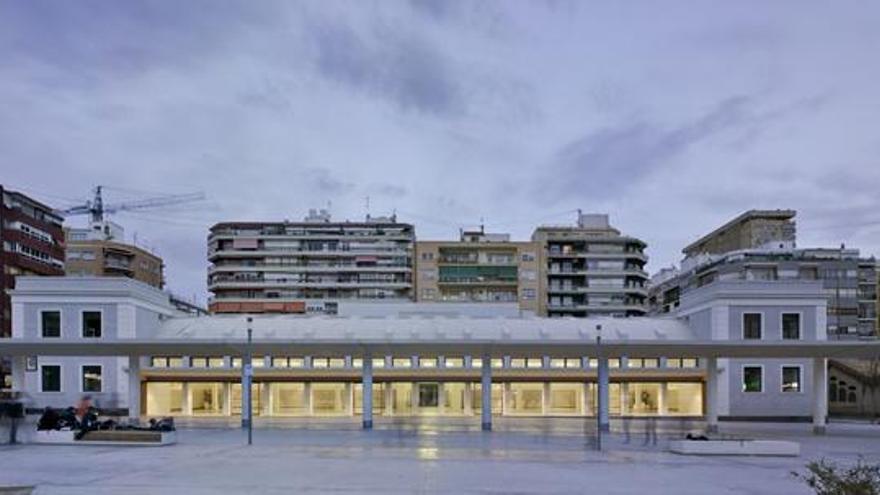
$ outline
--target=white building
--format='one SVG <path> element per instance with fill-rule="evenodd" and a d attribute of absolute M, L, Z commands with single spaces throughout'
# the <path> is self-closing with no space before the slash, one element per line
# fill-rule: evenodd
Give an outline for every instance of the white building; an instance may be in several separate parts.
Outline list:
<path fill-rule="evenodd" d="M 374 416 L 447 415 L 480 417 L 485 428 L 491 428 L 492 416 L 598 416 L 604 428 L 614 416 L 666 416 L 704 419 L 714 429 L 720 419 L 767 419 L 812 420 L 821 431 L 826 417 L 826 357 L 880 355 L 880 343 L 824 341 L 826 299 L 818 282 L 767 283 L 758 281 L 719 282 L 688 293 L 676 317 L 596 318 L 543 318 L 515 313 L 489 317 L 485 305 L 473 313 L 461 305 L 390 304 L 384 316 L 348 309 L 341 315 L 257 315 L 249 322 L 246 315 L 178 316 L 163 292 L 129 279 L 22 277 L 13 293 L 14 337 L 0 342 L 0 354 L 14 355 L 14 386 L 29 398 L 31 408 L 71 405 L 81 394 L 92 394 L 102 408 L 125 408 L 130 416 L 227 416 L 240 414 L 248 351 L 252 352 L 252 403 L 255 416 L 363 416 L 364 426 L 371 427 Z M 247 345 L 247 327 L 252 328 L 253 342 Z"/>

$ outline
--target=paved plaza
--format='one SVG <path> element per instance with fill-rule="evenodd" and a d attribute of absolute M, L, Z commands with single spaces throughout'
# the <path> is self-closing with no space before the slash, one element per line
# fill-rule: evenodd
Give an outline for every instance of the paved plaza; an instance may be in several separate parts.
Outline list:
<path fill-rule="evenodd" d="M 824 458 L 851 463 L 861 455 L 868 461 L 880 462 L 880 425 L 831 423 L 828 436 L 812 436 L 808 424 L 722 424 L 722 432 L 732 436 L 799 441 L 803 452 L 800 458 L 712 457 L 682 456 L 666 452 L 667 442 L 681 425 L 661 422 L 658 443 L 645 446 L 640 424 L 632 424 L 630 443 L 620 432 L 604 437 L 604 452 L 597 452 L 590 422 L 564 419 L 498 419 L 494 432 L 484 433 L 471 421 L 456 421 L 445 418 L 379 422 L 373 431 L 362 431 L 354 421 L 315 420 L 262 422 L 254 431 L 254 445 L 248 447 L 243 431 L 216 423 L 186 423 L 179 428 L 177 445 L 166 447 L 135 447 L 0 445 L 0 486 L 34 486 L 34 493 L 460 493 L 634 493 L 639 492 L 691 494 L 758 493 L 810 493 L 788 474 L 813 459 Z"/>

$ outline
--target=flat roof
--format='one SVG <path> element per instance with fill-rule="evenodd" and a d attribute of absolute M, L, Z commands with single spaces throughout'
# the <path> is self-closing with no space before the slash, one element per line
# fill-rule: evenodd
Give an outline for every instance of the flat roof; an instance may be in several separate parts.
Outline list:
<path fill-rule="evenodd" d="M 681 253 L 686 253 L 704 242 L 726 230 L 750 220 L 760 218 L 782 220 L 788 220 L 796 216 L 796 210 L 785 209 L 767 210 L 762 210 L 752 209 L 743 213 L 683 248 Z"/>

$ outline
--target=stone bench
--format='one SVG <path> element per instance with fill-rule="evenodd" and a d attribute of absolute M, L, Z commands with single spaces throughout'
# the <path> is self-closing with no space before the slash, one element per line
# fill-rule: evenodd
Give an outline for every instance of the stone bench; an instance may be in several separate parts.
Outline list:
<path fill-rule="evenodd" d="M 750 456 L 783 456 L 796 457 L 800 455 L 800 445 L 795 442 L 788 441 L 735 439 L 731 440 L 715 439 L 711 440 L 680 440 L 670 441 L 669 450 L 674 453 L 686 455 L 727 455 Z"/>
<path fill-rule="evenodd" d="M 62 445 L 66 444 L 113 445 L 138 446 L 157 446 L 168 445 L 176 443 L 176 431 L 166 432 L 131 430 L 101 430 L 89 432 L 79 440 L 75 440 L 75 431 L 44 430 L 35 432 L 32 443 Z"/>

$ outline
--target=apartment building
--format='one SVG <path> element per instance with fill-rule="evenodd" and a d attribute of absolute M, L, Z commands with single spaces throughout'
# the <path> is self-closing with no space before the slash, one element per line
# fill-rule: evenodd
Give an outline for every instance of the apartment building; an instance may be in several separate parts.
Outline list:
<path fill-rule="evenodd" d="M 413 225 L 398 222 L 396 217 L 366 217 L 364 222 L 333 221 L 328 212 L 311 210 L 302 222 L 223 222 L 211 227 L 208 239 L 208 289 L 214 295 L 209 302 L 209 310 L 214 313 L 294 313 L 317 312 L 335 313 L 340 300 L 388 300 L 407 301 L 413 298 L 413 262 L 415 233 Z"/>
<path fill-rule="evenodd" d="M 0 209 L 2 251 L 0 251 L 0 276 L 2 292 L 0 296 L 0 337 L 9 337 L 11 333 L 11 310 L 8 292 L 15 288 L 15 277 L 25 275 L 64 275 L 64 240 L 62 228 L 63 218 L 52 208 L 21 193 L 9 190 L 0 185 L 0 194 L 2 198 Z"/>
<path fill-rule="evenodd" d="M 687 246 L 681 251 L 688 257 L 704 254 L 718 254 L 745 249 L 750 249 L 768 247 L 772 245 L 778 248 L 795 246 L 796 232 L 796 225 L 794 219 L 797 211 L 791 210 L 749 210 L 740 215 Z"/>
<path fill-rule="evenodd" d="M 532 235 L 532 241 L 540 245 L 539 255 L 540 279 L 538 313 L 545 316 L 606 316 L 623 317 L 644 315 L 647 311 L 647 287 L 648 275 L 644 268 L 648 259 L 645 253 L 646 243 L 638 238 L 624 235 L 610 224 L 608 214 L 583 214 L 579 212 L 576 225 L 554 226 L 539 226 Z"/>
<path fill-rule="evenodd" d="M 416 241 L 416 300 L 422 302 L 444 302 L 515 303 L 523 310 L 537 312 L 539 284 L 538 253 L 541 245 L 533 242 L 511 241 L 509 234 L 489 233 L 481 226 L 479 230 L 461 230 L 459 241 Z"/>
<path fill-rule="evenodd" d="M 55 213 L 54 209 L 19 192 L 9 190 L 0 185 L 0 269 L 0 338 L 9 338 L 12 334 L 12 311 L 9 292 L 15 288 L 15 281 L 17 276 L 50 275 L 64 275 L 64 239 L 62 229 L 63 218 Z M 9 372 L 12 364 L 0 355 L 0 388 L 8 388 L 11 383 Z"/>
<path fill-rule="evenodd" d="M 121 276 L 135 279 L 158 288 L 164 287 L 163 260 L 159 257 L 143 248 L 123 242 L 125 233 L 120 225 L 108 221 L 94 222 L 87 228 L 70 228 L 65 230 L 66 248 L 65 273 L 69 276 Z"/>
<path fill-rule="evenodd" d="M 828 297 L 827 332 L 829 338 L 847 338 L 872 337 L 877 335 L 877 267 L 875 259 L 862 257 L 858 249 L 838 248 L 819 248 L 807 249 L 795 248 L 795 239 L 778 229 L 776 234 L 764 236 L 761 247 L 753 247 L 721 253 L 708 253 L 687 248 L 682 252 L 691 253 L 682 262 L 681 268 L 663 269 L 651 279 L 649 301 L 652 313 L 675 313 L 681 298 L 687 292 L 719 280 L 753 280 L 780 281 L 801 279 L 821 281 L 824 293 Z M 736 218 L 743 218 L 752 212 L 748 212 Z M 697 243 L 707 240 L 707 236 Z"/>

